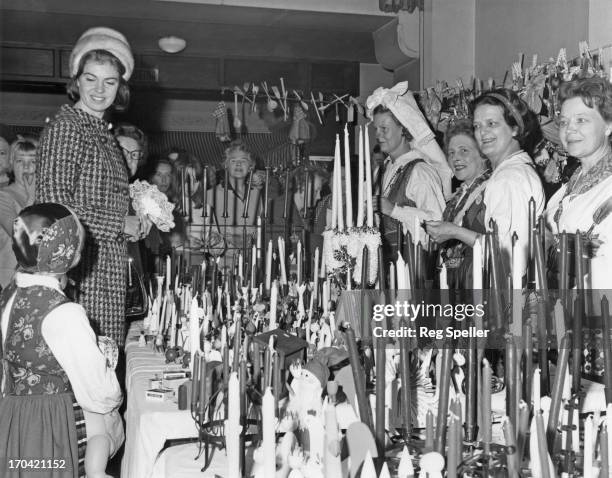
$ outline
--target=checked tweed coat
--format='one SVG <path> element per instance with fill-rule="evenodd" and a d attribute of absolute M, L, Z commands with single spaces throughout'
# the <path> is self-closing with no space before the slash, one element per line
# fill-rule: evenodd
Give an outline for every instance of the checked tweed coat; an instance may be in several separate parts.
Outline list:
<path fill-rule="evenodd" d="M 63 105 L 55 118 L 46 127 L 41 136 L 37 166 L 37 179 L 36 202 L 57 202 L 73 208 L 87 231 L 86 239 L 81 261 L 70 273 L 77 287 L 75 300 L 84 307 L 96 333 L 112 337 L 120 347 L 124 344 L 125 328 L 125 305 L 127 260 L 126 245 L 123 233 L 124 221 L 128 212 L 129 196 L 127 167 L 118 145 L 109 128 L 109 123 L 71 106 Z"/>

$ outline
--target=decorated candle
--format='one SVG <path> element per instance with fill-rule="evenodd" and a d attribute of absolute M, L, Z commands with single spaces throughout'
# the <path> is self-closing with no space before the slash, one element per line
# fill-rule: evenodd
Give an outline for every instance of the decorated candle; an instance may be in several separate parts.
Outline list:
<path fill-rule="evenodd" d="M 342 173 L 339 141 L 337 138 L 337 144 L 338 148 L 336 154 L 335 161 L 334 170 L 337 170 L 337 174 L 333 177 L 335 177 L 334 189 L 337 190 L 337 225 L 339 230 L 343 231 L 345 227 L 344 214 L 343 200 L 342 195 L 343 190 L 342 183 Z"/>
<path fill-rule="evenodd" d="M 351 175 L 350 152 L 349 141 L 348 124 L 345 124 L 344 135 L 345 178 L 346 211 L 346 227 L 350 229 L 353 227 L 353 217 L 352 200 L 351 189 L 352 191 Z"/>

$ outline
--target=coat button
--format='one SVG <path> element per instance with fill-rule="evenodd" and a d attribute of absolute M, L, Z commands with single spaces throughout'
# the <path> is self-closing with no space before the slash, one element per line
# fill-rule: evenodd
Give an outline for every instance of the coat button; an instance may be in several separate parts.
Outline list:
<path fill-rule="evenodd" d="M 127 195 L 129 192 L 128 188 L 125 188 L 125 187 L 121 189 L 121 193 L 124 195 Z"/>
<path fill-rule="evenodd" d="M 120 245 L 121 244 L 124 242 L 124 235 L 123 233 L 119 233 L 117 236 L 117 241 Z"/>
<path fill-rule="evenodd" d="M 107 142 L 107 138 L 105 137 L 101 137 L 100 139 L 101 143 L 106 144 Z"/>
<path fill-rule="evenodd" d="M 119 186 L 115 185 L 113 188 L 113 192 L 116 193 L 120 192 L 119 191 Z"/>

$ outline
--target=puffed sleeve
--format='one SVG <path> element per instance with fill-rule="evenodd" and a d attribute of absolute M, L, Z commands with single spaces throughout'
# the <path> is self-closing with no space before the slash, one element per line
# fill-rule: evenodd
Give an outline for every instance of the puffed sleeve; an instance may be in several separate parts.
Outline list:
<path fill-rule="evenodd" d="M 433 170 L 431 166 L 422 163 L 414 166 L 405 190 L 406 197 L 414 201 L 416 207 L 404 206 L 395 206 L 392 211 L 391 216 L 403 223 L 404 229 L 410 231 L 412 237 L 415 237 L 414 225 L 415 221 L 419 223 L 428 220 L 440 220 L 445 207 L 445 203 L 439 176 Z"/>
<path fill-rule="evenodd" d="M 55 202 L 68 206 L 74 210 L 86 229 L 95 239 L 109 241 L 116 240 L 118 234 L 122 232 L 124 227 L 124 217 L 108 209 L 97 207 L 93 204 L 86 204 L 76 199 L 75 192 L 80 187 L 89 187 L 85 185 L 79 185 L 81 168 L 87 160 L 88 142 L 83 131 L 74 122 L 66 120 L 58 120 L 48 126 L 41 137 L 38 153 L 37 172 L 36 202 Z"/>
<path fill-rule="evenodd" d="M 105 414 L 118 407 L 122 400 L 122 393 L 114 370 L 107 367 L 106 360 L 97 345 L 95 334 L 90 325 L 83 307 L 75 303 L 65 303 L 52 310 L 45 318 L 41 328 L 43 336 L 55 357 L 66 373 L 71 383 L 77 401 L 84 410 L 97 413 Z"/>

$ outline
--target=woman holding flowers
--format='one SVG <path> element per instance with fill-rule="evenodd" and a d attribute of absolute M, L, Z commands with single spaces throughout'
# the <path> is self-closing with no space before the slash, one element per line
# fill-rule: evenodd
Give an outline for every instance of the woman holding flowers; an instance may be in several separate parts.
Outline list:
<path fill-rule="evenodd" d="M 42 133 L 37 168 L 38 181 L 36 196 L 37 202 L 57 202 L 71 207 L 84 225 L 87 234 L 81 263 L 73 271 L 72 276 L 76 283 L 76 299 L 85 309 L 90 320 L 99 333 L 110 336 L 122 347 L 125 333 L 124 326 L 127 260 L 125 239 L 137 240 L 147 232 L 151 224 L 135 216 L 128 216 L 128 174 L 124 158 L 105 118 L 110 108 L 125 109 L 129 99 L 128 81 L 133 70 L 134 60 L 128 43 L 122 34 L 109 28 L 98 27 L 88 30 L 79 38 L 70 56 L 69 64 L 72 77 L 68 85 L 68 96 L 75 101 L 74 106 L 64 105 Z"/>

